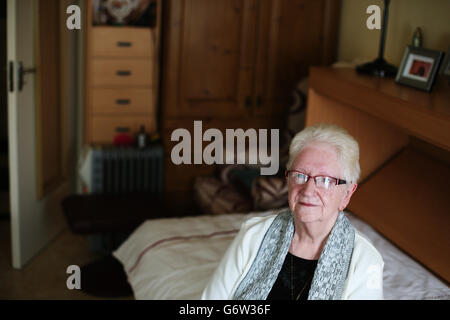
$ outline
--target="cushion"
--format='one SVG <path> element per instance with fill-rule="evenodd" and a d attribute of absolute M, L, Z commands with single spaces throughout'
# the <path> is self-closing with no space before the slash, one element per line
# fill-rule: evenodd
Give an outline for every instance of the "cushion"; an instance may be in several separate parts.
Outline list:
<path fill-rule="evenodd" d="M 254 207 L 255 210 L 267 210 L 272 209 L 279 208 L 283 206 L 287 206 L 288 202 L 288 188 L 286 179 L 284 177 L 276 176 L 259 176 L 254 182 L 252 186 L 252 195 Z"/>
<path fill-rule="evenodd" d="M 239 213 L 252 211 L 252 202 L 251 198 L 235 189 L 232 185 L 224 183 L 215 177 L 199 177 L 195 179 L 194 188 L 194 193 L 195 199 L 204 214 L 216 214 Z"/>
<path fill-rule="evenodd" d="M 288 160 L 289 154 L 289 147 L 292 140 L 295 135 L 304 128 L 305 122 L 306 110 L 307 102 L 308 82 L 308 78 L 306 77 L 300 80 L 297 85 L 292 94 L 293 98 L 293 102 L 290 106 L 287 121 L 287 125 L 285 129 L 280 131 L 280 169 L 285 166 Z"/>
<path fill-rule="evenodd" d="M 256 166 L 245 165 L 239 164 L 233 165 L 228 165 L 224 167 L 220 170 L 220 180 L 224 183 L 229 185 L 233 185 L 238 191 L 243 193 L 250 197 L 251 197 L 251 191 L 254 180 L 260 175 L 260 168 Z"/>

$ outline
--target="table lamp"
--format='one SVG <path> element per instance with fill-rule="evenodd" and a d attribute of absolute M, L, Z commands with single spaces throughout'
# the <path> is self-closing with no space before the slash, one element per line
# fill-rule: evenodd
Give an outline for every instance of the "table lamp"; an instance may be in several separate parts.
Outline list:
<path fill-rule="evenodd" d="M 390 0 L 384 0 L 384 8 L 382 26 L 381 31 L 381 35 L 378 58 L 377 58 L 372 62 L 370 62 L 357 66 L 356 69 L 358 73 L 372 75 L 380 77 L 394 77 L 397 73 L 397 68 L 393 65 L 386 62 L 383 57 L 384 55 L 384 51 L 386 34 L 388 15 L 388 11 Z"/>

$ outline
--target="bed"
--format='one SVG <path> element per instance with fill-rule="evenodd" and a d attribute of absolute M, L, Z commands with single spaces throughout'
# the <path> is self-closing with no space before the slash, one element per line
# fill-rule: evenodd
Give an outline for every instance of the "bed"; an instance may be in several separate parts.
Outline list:
<path fill-rule="evenodd" d="M 244 214 L 209 215 L 189 217 L 148 220 L 139 226 L 121 246 L 113 252 L 113 256 L 122 264 L 136 299 L 153 299 L 192 300 L 199 299 L 203 290 L 213 273 L 226 249 L 238 231 L 242 222 L 251 217 L 275 214 L 278 210 L 261 211 Z M 450 289 L 447 284 L 400 250 L 378 233 L 369 225 L 349 212 L 345 213 L 355 227 L 369 238 L 382 255 L 385 263 L 383 284 L 384 288 L 384 298 L 390 300 L 416 299 L 425 300 L 450 300 Z"/>

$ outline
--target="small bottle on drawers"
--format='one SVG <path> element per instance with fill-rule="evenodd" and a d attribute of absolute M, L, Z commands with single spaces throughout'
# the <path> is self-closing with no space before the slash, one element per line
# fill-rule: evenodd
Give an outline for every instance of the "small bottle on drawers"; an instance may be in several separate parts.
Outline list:
<path fill-rule="evenodd" d="M 136 144 L 139 149 L 143 149 L 143 148 L 147 147 L 149 139 L 147 134 L 145 131 L 145 127 L 143 126 L 141 126 L 139 131 L 136 137 Z"/>

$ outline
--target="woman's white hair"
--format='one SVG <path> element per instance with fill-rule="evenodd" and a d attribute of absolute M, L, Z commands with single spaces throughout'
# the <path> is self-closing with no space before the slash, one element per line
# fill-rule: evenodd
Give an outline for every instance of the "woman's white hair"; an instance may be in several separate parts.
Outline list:
<path fill-rule="evenodd" d="M 338 159 L 340 160 L 341 164 L 343 178 L 348 182 L 357 183 L 360 176 L 359 153 L 359 149 L 358 142 L 344 129 L 335 125 L 321 123 L 306 128 L 296 134 L 291 142 L 289 150 L 289 159 L 286 166 L 289 171 L 297 155 L 307 146 L 312 143 L 317 142 L 326 143 L 336 148 Z"/>

